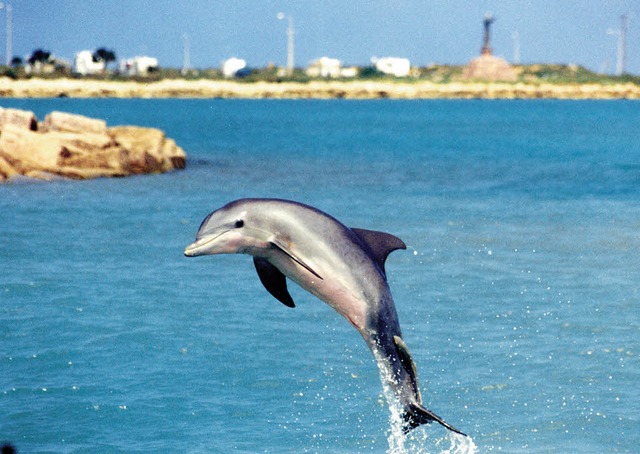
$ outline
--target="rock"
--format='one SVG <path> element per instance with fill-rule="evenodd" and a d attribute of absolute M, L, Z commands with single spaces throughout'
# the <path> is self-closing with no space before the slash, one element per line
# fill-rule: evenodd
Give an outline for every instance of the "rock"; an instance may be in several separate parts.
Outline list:
<path fill-rule="evenodd" d="M 0 132 L 4 127 L 6 125 L 12 125 L 21 128 L 33 131 L 37 131 L 38 125 L 37 118 L 33 112 L 20 110 L 11 108 L 3 109 L 5 108 L 0 108 Z"/>
<path fill-rule="evenodd" d="M 80 179 L 150 173 L 156 173 L 185 168 L 186 156 L 183 150 L 171 139 L 167 139 L 162 131 L 152 128 L 142 128 L 133 126 L 107 127 L 104 121 L 61 112 L 53 112 L 47 116 L 40 130 L 35 131 L 28 127 L 26 122 L 15 120 L 29 118 L 29 112 L 18 111 L 2 118 L 10 118 L 3 124 L 0 136 L 0 181 L 4 181 L 21 175 L 38 179 L 49 180 L 61 177 Z M 6 114 L 6 109 L 0 113 L 0 117 Z"/>
<path fill-rule="evenodd" d="M 161 155 L 165 158 L 163 167 L 163 171 L 167 171 L 173 169 L 184 169 L 186 166 L 186 156 L 180 147 L 177 146 L 176 142 L 172 139 L 166 139 L 164 143 L 163 147 L 161 151 Z"/>
<path fill-rule="evenodd" d="M 0 156 L 0 182 L 4 181 L 17 175 L 19 175 L 18 173 L 4 157 Z"/>
<path fill-rule="evenodd" d="M 42 124 L 42 131 L 47 132 L 56 131 L 82 133 L 96 133 L 98 134 L 107 132 L 107 126 L 106 121 L 98 119 L 89 118 L 84 116 L 62 112 L 55 111 L 48 114 Z"/>
<path fill-rule="evenodd" d="M 466 79 L 475 79 L 491 81 L 513 81 L 517 80 L 518 74 L 510 64 L 505 60 L 490 54 L 484 54 L 470 61 L 463 71 L 463 77 Z"/>
<path fill-rule="evenodd" d="M 3 127 L 0 137 L 0 155 L 19 173 L 23 175 L 32 170 L 41 170 L 46 171 L 55 169 L 57 166 L 57 160 L 60 149 L 60 145 L 57 140 L 53 140 L 45 135 L 25 129 L 10 124 Z"/>
<path fill-rule="evenodd" d="M 164 133 L 158 129 L 129 126 L 111 127 L 109 133 L 113 140 L 128 151 L 128 164 L 130 173 L 143 173 L 164 172 L 173 169 L 184 169 L 186 162 L 186 155 L 176 144 L 174 140 L 166 138 Z"/>
<path fill-rule="evenodd" d="M 127 169 L 126 151 L 116 143 L 109 135 L 89 133 L 80 135 L 71 133 L 50 133 L 51 138 L 58 141 L 60 145 L 58 153 L 57 164 L 63 174 L 70 173 L 74 175 L 66 175 L 78 178 L 88 178 L 89 170 L 97 172 L 96 176 L 100 176 L 101 171 L 106 176 L 123 176 L 128 174 Z"/>
<path fill-rule="evenodd" d="M 164 132 L 156 129 L 129 126 L 113 127 L 109 132 L 114 141 L 122 146 L 127 150 L 128 162 L 128 170 L 133 174 L 161 172 L 163 167 L 160 155 L 165 138 Z"/>

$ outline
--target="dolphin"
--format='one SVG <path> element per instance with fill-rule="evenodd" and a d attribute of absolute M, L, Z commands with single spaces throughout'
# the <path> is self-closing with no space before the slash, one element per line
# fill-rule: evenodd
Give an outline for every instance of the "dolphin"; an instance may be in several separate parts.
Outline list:
<path fill-rule="evenodd" d="M 403 428 L 405 434 L 418 426 L 435 421 L 455 433 L 466 435 L 423 406 L 415 365 L 402 336 L 396 310 L 386 278 L 385 263 L 387 257 L 393 250 L 407 249 L 403 241 L 388 233 L 347 227 L 331 216 L 315 208 L 297 202 L 277 199 L 241 199 L 232 202 L 209 214 L 203 221 L 197 233 L 195 242 L 186 247 L 184 254 L 189 257 L 206 255 L 239 253 L 251 255 L 260 280 L 269 293 L 288 307 L 295 307 L 294 302 L 287 289 L 286 277 L 326 303 L 347 319 L 360 333 L 374 355 L 382 375 L 402 408 Z"/>

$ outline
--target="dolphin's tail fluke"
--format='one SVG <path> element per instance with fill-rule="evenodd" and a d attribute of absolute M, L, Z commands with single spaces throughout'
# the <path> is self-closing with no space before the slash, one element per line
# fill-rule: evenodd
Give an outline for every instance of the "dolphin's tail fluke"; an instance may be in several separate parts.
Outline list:
<path fill-rule="evenodd" d="M 434 421 L 440 424 L 446 428 L 456 433 L 466 436 L 467 435 L 446 422 L 436 414 L 418 404 L 413 403 L 406 407 L 402 416 L 404 421 L 403 429 L 406 434 L 420 425 L 430 423 Z"/>

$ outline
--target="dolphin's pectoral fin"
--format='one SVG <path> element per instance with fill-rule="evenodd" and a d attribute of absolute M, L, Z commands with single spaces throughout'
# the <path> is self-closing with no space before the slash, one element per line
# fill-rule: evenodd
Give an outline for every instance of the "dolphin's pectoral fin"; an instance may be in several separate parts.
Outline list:
<path fill-rule="evenodd" d="M 404 368 L 407 372 L 411 378 L 412 386 L 417 397 L 419 403 L 423 402 L 422 401 L 421 394 L 419 389 L 417 377 L 417 370 L 414 362 L 407 346 L 403 340 L 398 336 L 394 336 L 394 341 L 399 358 Z"/>
<path fill-rule="evenodd" d="M 314 275 L 323 281 L 323 278 L 319 274 L 303 261 L 295 255 L 285 243 L 276 238 L 272 238 L 270 242 L 273 246 L 277 248 L 287 255 L 287 256 Z"/>
<path fill-rule="evenodd" d="M 292 308 L 295 307 L 294 302 L 287 289 L 286 278 L 277 268 L 264 258 L 254 257 L 253 260 L 260 280 L 269 293 L 285 305 Z"/>
<path fill-rule="evenodd" d="M 367 246 L 371 253 L 374 260 L 385 274 L 385 262 L 389 254 L 394 251 L 400 249 L 406 249 L 405 243 L 400 239 L 393 235 L 387 233 L 356 228 L 350 228 L 362 242 Z"/>

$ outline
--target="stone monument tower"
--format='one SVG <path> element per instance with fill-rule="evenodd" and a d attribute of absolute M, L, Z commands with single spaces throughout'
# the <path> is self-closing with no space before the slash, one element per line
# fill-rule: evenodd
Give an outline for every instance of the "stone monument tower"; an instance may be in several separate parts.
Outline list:
<path fill-rule="evenodd" d="M 492 50 L 490 43 L 490 28 L 495 19 L 491 13 L 486 13 L 483 22 L 484 28 L 483 43 L 480 56 L 471 60 L 464 70 L 462 75 L 466 79 L 475 79 L 493 81 L 515 81 L 517 78 L 517 74 L 513 67 L 502 58 L 494 56 Z"/>
<path fill-rule="evenodd" d="M 487 12 L 489 13 L 485 13 L 483 24 L 484 24 L 484 30 L 483 45 L 481 51 L 481 55 L 492 55 L 492 51 L 490 45 L 490 26 L 495 20 L 491 13 Z"/>

